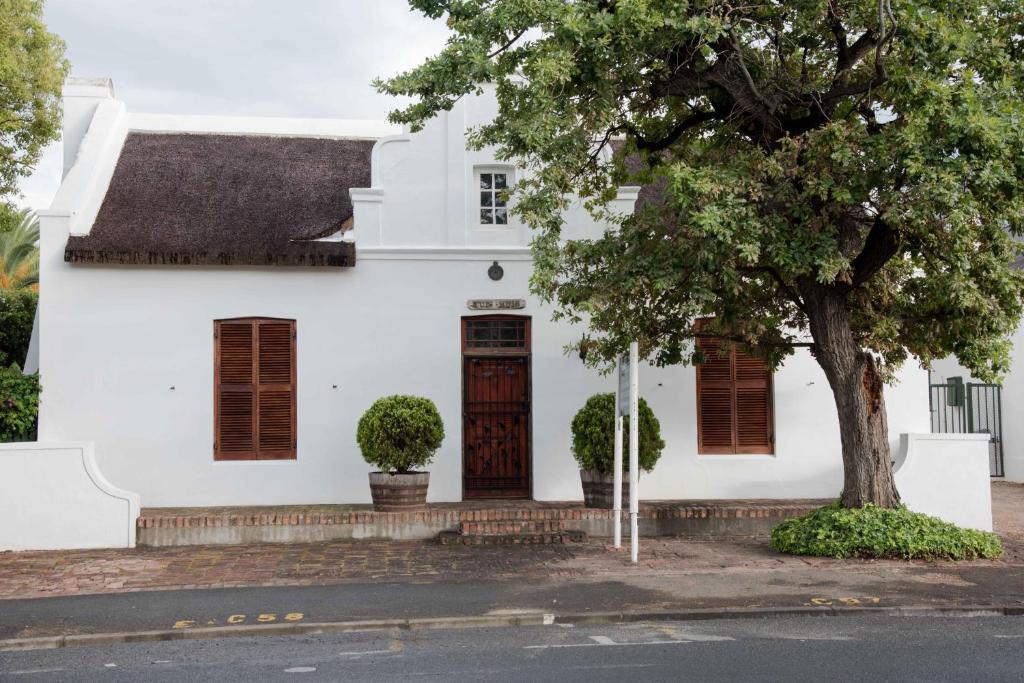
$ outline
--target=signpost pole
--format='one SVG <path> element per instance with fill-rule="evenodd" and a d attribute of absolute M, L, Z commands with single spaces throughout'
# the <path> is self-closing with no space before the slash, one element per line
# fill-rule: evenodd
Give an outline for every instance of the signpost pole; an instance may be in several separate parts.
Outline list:
<path fill-rule="evenodd" d="M 628 395 L 628 385 L 624 386 L 623 378 L 628 377 L 628 360 L 621 355 L 617 361 L 616 370 L 617 382 L 615 408 L 614 441 L 613 480 L 613 493 L 614 545 L 616 549 L 621 548 L 622 523 L 622 483 L 623 447 L 623 401 Z"/>
<path fill-rule="evenodd" d="M 638 432 L 639 418 L 639 390 L 638 381 L 639 359 L 638 342 L 631 342 L 629 349 L 629 406 L 630 414 L 629 437 L 629 480 L 631 543 L 631 558 L 633 563 L 638 563 L 638 524 L 639 502 L 638 490 L 639 454 L 639 436 Z"/>

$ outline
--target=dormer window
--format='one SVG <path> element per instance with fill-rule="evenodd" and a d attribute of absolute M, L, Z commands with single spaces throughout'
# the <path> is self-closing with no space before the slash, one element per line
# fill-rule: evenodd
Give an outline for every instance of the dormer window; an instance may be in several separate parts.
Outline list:
<path fill-rule="evenodd" d="M 505 171 L 497 171 L 490 170 L 478 172 L 479 188 L 479 209 L 481 225 L 508 225 L 508 210 L 505 196 L 510 180 L 510 174 Z"/>

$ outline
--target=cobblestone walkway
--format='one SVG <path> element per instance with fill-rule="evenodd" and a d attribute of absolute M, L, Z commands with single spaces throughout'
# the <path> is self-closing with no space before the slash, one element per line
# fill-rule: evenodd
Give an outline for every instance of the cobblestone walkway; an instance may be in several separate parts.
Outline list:
<path fill-rule="evenodd" d="M 575 578 L 596 579 L 620 576 L 651 577 L 709 573 L 739 573 L 793 569 L 823 568 L 832 571 L 867 572 L 886 567 L 930 566 L 926 563 L 870 561 L 843 561 L 785 556 L 774 553 L 764 538 L 718 538 L 711 540 L 663 538 L 643 540 L 640 567 L 630 566 L 627 553 L 611 550 L 602 542 L 560 546 L 442 546 L 432 542 L 340 541 L 306 544 L 171 547 L 150 549 L 0 553 L 0 599 L 166 589 L 255 586 L 316 585 L 372 581 L 426 582 L 444 580 L 489 580 L 515 577 L 520 581 Z M 1003 559 L 972 566 L 1024 566 L 1024 485 L 995 483 L 992 492 L 997 529 L 1004 538 L 1007 553 Z M 953 563 L 933 563 L 939 568 Z"/>

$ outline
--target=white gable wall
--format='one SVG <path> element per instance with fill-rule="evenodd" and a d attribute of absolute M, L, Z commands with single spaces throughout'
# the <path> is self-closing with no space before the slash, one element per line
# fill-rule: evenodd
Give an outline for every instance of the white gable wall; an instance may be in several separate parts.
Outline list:
<path fill-rule="evenodd" d="M 461 499 L 462 407 L 460 325 L 469 298 L 524 298 L 527 308 L 513 313 L 532 316 L 532 462 L 534 498 L 545 500 L 581 499 L 580 481 L 570 451 L 569 422 L 591 393 L 614 390 L 614 384 L 562 350 L 583 331 L 550 321 L 551 310 L 527 294 L 531 267 L 525 227 L 481 228 L 476 221 L 474 167 L 496 163 L 487 152 L 464 152 L 462 130 L 489 115 L 487 100 L 471 98 L 431 123 L 422 133 L 384 138 L 374 147 L 372 188 L 353 189 L 358 264 L 352 269 L 72 266 L 63 261 L 63 248 L 77 217 L 101 200 L 117 151 L 97 142 L 88 153 L 89 140 L 122 140 L 133 119 L 112 118 L 88 133 L 74 170 L 83 182 L 64 184 L 53 211 L 43 216 L 40 360 L 43 388 L 40 440 L 94 440 L 99 467 L 116 486 L 140 492 L 143 506 L 368 502 L 367 466 L 354 443 L 357 419 L 375 398 L 392 393 L 414 393 L 435 400 L 445 421 L 446 439 L 431 466 L 430 500 Z M 656 470 L 640 480 L 643 498 L 827 497 L 838 494 L 842 478 L 837 421 L 828 384 L 812 359 L 802 351 L 775 378 L 776 454 L 760 456 L 697 456 L 694 370 L 690 368 L 642 368 L 641 390 L 661 421 L 667 448 Z M 284 317 L 297 320 L 298 459 L 285 462 L 213 462 L 213 320 L 244 316 Z M 893 443 L 903 431 L 928 431 L 926 377 L 923 371 L 908 368 L 887 398 Z M 576 236 L 603 230 L 576 206 L 566 218 Z M 506 270 L 502 281 L 489 280 L 486 269 L 497 259 Z M 619 207 L 628 211 L 635 199 L 635 189 L 623 189 Z"/>

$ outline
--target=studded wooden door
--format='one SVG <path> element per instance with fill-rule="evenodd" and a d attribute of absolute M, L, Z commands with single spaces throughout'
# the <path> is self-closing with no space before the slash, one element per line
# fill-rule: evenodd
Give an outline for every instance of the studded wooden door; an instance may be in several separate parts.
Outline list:
<path fill-rule="evenodd" d="M 465 319 L 463 340 L 464 360 L 463 376 L 464 384 L 464 498 L 528 498 L 530 494 L 530 397 L 531 393 L 528 320 L 509 316 L 484 316 Z"/>

